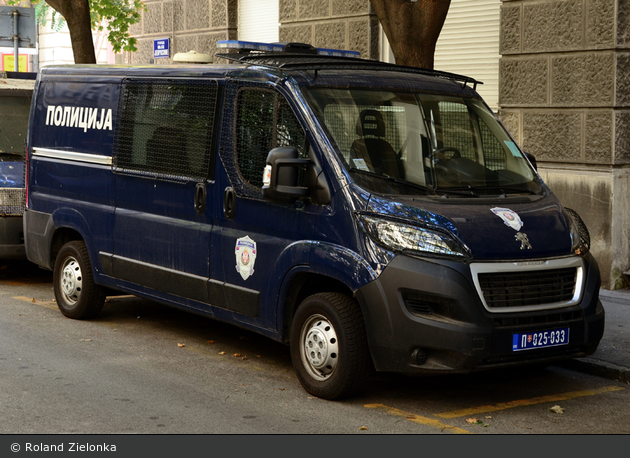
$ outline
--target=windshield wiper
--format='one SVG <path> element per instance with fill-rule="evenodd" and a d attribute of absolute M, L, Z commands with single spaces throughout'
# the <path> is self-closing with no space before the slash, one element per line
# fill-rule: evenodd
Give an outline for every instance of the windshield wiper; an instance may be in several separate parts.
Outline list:
<path fill-rule="evenodd" d="M 501 192 L 497 194 L 500 197 L 507 197 L 507 194 L 524 194 L 524 193 L 537 195 L 537 193 L 526 186 L 525 187 L 509 186 L 475 186 L 469 185 L 467 186 L 448 188 L 436 188 L 436 192 L 440 193 L 442 192 L 447 193 L 458 194 L 475 197 L 480 197 L 480 194 L 486 194 L 488 193 L 483 191 L 497 190 Z"/>
<path fill-rule="evenodd" d="M 436 187 L 435 191 L 438 194 L 443 194 L 442 197 L 447 197 L 447 195 L 455 195 L 467 197 L 480 197 L 474 190 L 478 189 L 472 186 L 467 186 L 465 187 L 460 187 L 444 188 Z"/>
<path fill-rule="evenodd" d="M 406 186 L 418 189 L 427 193 L 434 194 L 435 192 L 434 188 L 415 183 L 402 179 L 397 178 L 389 175 L 383 174 L 379 174 L 372 172 L 359 169 L 353 167 L 348 170 L 352 173 L 356 173 L 363 174 L 368 176 L 378 178 L 387 181 L 389 181 Z"/>

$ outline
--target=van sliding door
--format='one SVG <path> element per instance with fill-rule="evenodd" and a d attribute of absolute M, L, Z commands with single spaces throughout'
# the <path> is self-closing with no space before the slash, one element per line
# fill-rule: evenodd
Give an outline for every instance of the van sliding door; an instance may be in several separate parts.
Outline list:
<path fill-rule="evenodd" d="M 137 285 L 138 292 L 159 292 L 164 299 L 178 301 L 177 296 L 204 303 L 208 303 L 208 281 L 211 275 L 209 262 L 213 224 L 210 204 L 214 190 L 212 180 L 215 115 L 217 102 L 218 84 L 212 80 L 164 79 L 128 79 L 123 84 L 123 96 L 121 104 L 121 121 L 117 132 L 114 161 L 116 204 L 113 236 L 114 247 L 112 255 L 102 255 L 111 276 Z M 190 303 L 194 307 L 205 308 L 200 304 Z"/>

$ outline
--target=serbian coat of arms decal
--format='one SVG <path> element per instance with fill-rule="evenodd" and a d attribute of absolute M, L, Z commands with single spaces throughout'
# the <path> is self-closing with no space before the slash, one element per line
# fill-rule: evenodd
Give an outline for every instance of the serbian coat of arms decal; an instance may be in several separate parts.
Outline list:
<path fill-rule="evenodd" d="M 246 236 L 236 240 L 235 250 L 236 264 L 236 269 L 245 281 L 254 273 L 254 268 L 256 257 L 256 242 L 248 236 Z"/>
<path fill-rule="evenodd" d="M 522 221 L 517 213 L 509 209 L 505 208 L 496 207 L 491 209 L 491 211 L 502 219 L 506 225 L 517 231 L 519 231 L 523 225 Z"/>

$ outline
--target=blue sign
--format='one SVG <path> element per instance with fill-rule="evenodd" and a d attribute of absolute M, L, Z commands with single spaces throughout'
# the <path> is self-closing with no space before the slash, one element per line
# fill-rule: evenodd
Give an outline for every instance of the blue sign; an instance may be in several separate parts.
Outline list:
<path fill-rule="evenodd" d="M 170 57 L 170 41 L 169 37 L 164 39 L 154 39 L 154 58 L 166 58 Z"/>

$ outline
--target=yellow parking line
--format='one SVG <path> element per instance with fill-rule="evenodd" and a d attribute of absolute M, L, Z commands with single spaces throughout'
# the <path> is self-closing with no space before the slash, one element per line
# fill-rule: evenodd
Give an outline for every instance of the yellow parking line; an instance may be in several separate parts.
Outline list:
<path fill-rule="evenodd" d="M 13 299 L 21 300 L 26 302 L 33 303 L 40 306 L 54 310 L 59 310 L 57 305 L 56 302 L 48 301 L 36 300 L 31 297 L 27 297 L 19 296 L 17 297 L 13 297 Z"/>
<path fill-rule="evenodd" d="M 438 420 L 420 416 L 394 408 L 379 404 L 367 404 L 363 407 L 369 408 L 383 410 L 389 414 L 406 418 L 407 420 L 438 429 L 442 431 L 448 431 L 457 434 L 472 434 L 468 431 L 451 425 L 444 424 Z"/>
<path fill-rule="evenodd" d="M 554 402 L 572 399 L 604 393 L 624 390 L 624 387 L 614 386 L 609 386 L 598 389 L 568 392 L 561 394 L 537 397 L 533 398 L 513 401 L 492 405 L 482 406 L 436 414 L 435 416 L 448 419 L 466 416 L 472 416 L 478 414 L 518 407 L 529 406 L 550 402 Z"/>

